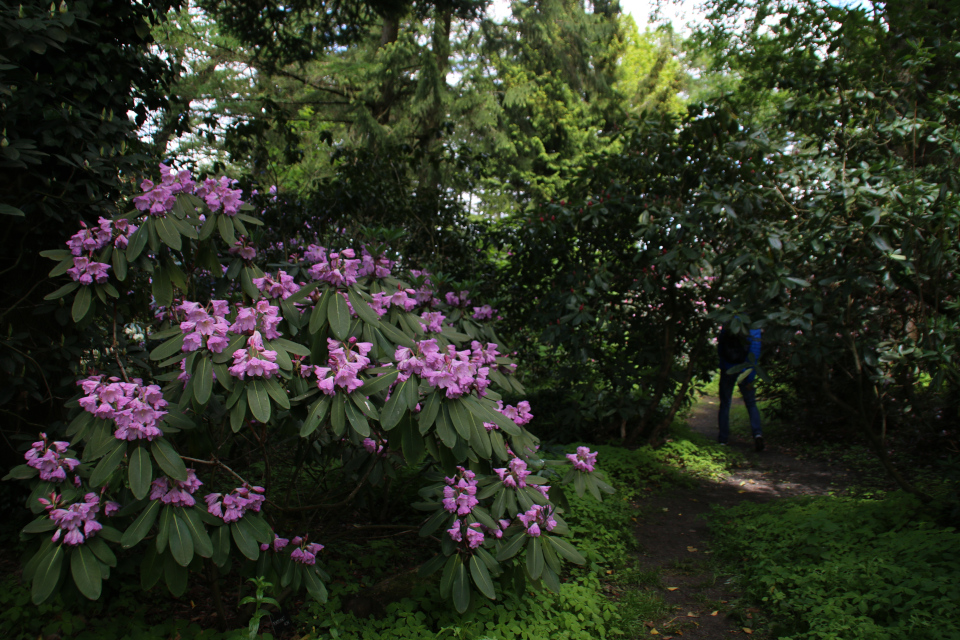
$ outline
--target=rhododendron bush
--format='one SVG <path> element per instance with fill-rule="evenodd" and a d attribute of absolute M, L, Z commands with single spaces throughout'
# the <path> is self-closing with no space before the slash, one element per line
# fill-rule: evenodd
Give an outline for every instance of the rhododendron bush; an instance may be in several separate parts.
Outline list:
<path fill-rule="evenodd" d="M 69 279 L 50 299 L 63 299 L 76 323 L 97 325 L 113 344 L 82 362 L 73 419 L 60 440 L 42 433 L 10 476 L 34 485 L 27 506 L 39 516 L 22 531 L 38 545 L 23 571 L 37 604 L 73 587 L 95 600 L 122 553 L 140 558 L 140 584 L 147 590 L 162 582 L 175 595 L 183 594 L 190 581 L 238 566 L 243 571 L 324 600 L 323 529 L 287 531 L 288 514 L 304 511 L 298 497 L 317 488 L 316 474 L 303 479 L 302 468 L 331 470 L 348 500 L 363 487 L 383 485 L 402 470 L 414 470 L 424 483 L 416 508 L 426 512 L 420 536 L 440 536 L 439 553 L 422 568 L 424 575 L 441 569 L 441 592 L 463 613 L 474 591 L 496 599 L 495 581 L 514 584 L 518 574 L 557 591 L 563 561 L 585 562 L 564 536 L 560 485 L 572 482 L 579 494 L 613 491 L 594 471 L 596 454 L 583 447 L 567 459 L 544 460 L 526 426 L 533 417 L 529 403 L 506 404 L 500 393 L 523 394 L 512 363 L 494 334 L 495 310 L 471 299 L 469 291 L 437 291 L 428 272 L 401 267 L 382 245 L 354 246 L 344 237 L 335 248 L 306 236 L 288 239 L 289 261 L 267 265 L 259 260 L 255 210 L 228 179 L 198 181 L 162 165 L 160 182 L 145 180 L 129 214 L 79 229 L 64 249 L 43 252 L 58 263 L 50 275 Z M 116 335 L 146 326 L 149 361 L 122 347 Z M 285 452 L 297 463 L 278 472 L 275 457 Z"/>

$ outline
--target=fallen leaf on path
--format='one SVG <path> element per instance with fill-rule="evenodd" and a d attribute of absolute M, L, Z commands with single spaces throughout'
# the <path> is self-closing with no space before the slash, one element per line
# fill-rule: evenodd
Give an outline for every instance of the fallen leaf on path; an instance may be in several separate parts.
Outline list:
<path fill-rule="evenodd" d="M 679 589 L 679 587 L 667 587 L 667 590 L 670 591 L 675 591 Z"/>
<path fill-rule="evenodd" d="M 656 629 L 652 629 L 650 632 L 651 635 L 659 635 L 659 633 Z"/>
<path fill-rule="evenodd" d="M 613 570 L 607 570 L 606 573 L 608 575 L 612 574 L 613 572 Z"/>
<path fill-rule="evenodd" d="M 747 634 L 751 634 L 753 633 L 752 629 L 745 627 L 741 629 Z"/>
<path fill-rule="evenodd" d="M 738 493 L 741 494 L 748 492 L 745 490 L 738 490 Z"/>
<path fill-rule="evenodd" d="M 745 481 L 741 481 L 739 484 L 739 486 L 743 486 L 747 483 Z"/>
<path fill-rule="evenodd" d="M 694 618 L 698 618 L 699 616 L 699 615 L 692 612 L 689 612 L 685 615 L 688 617 Z"/>
<path fill-rule="evenodd" d="M 652 628 L 654 627 L 654 623 L 651 621 L 646 621 L 648 622 L 644 622 L 644 626 L 646 626 L 650 628 Z"/>
<path fill-rule="evenodd" d="M 688 546 L 687 549 L 690 552 L 697 552 L 697 548 L 690 546 Z"/>
<path fill-rule="evenodd" d="M 714 617 L 718 615 L 718 611 L 712 611 L 714 612 L 710 613 L 711 614 L 709 615 Z"/>

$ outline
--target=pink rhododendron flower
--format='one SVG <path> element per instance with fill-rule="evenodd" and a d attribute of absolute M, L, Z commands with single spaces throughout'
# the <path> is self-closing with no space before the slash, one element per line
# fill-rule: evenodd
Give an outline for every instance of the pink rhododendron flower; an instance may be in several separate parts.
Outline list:
<path fill-rule="evenodd" d="M 282 319 L 278 307 L 271 305 L 267 300 L 259 300 L 254 307 L 242 307 L 238 310 L 236 319 L 229 329 L 235 333 L 245 333 L 249 334 L 260 331 L 266 340 L 272 340 L 282 336 L 277 327 Z"/>
<path fill-rule="evenodd" d="M 211 211 L 216 212 L 222 210 L 225 215 L 232 217 L 236 215 L 243 203 L 241 199 L 242 194 L 241 190 L 231 188 L 237 182 L 225 176 L 221 176 L 219 180 L 211 178 L 206 179 L 203 184 L 198 186 L 195 191 L 196 195 L 204 200 Z"/>
<path fill-rule="evenodd" d="M 50 519 L 57 525 L 57 529 L 51 538 L 53 542 L 58 542 L 62 536 L 64 544 L 75 546 L 83 543 L 86 539 L 102 529 L 102 525 L 95 520 L 100 508 L 99 497 L 94 493 L 87 493 L 84 497 L 84 501 L 71 504 L 65 508 L 60 505 L 60 496 L 54 493 L 50 495 L 50 500 L 39 499 L 49 513 Z"/>
<path fill-rule="evenodd" d="M 513 488 L 521 488 L 527 486 L 525 478 L 531 474 L 524 460 L 515 457 L 509 461 L 508 468 L 493 469 L 506 487 Z"/>
<path fill-rule="evenodd" d="M 553 517 L 552 512 L 552 508 L 540 505 L 533 505 L 528 511 L 517 516 L 526 529 L 526 533 L 531 536 L 536 537 L 540 536 L 544 529 L 548 532 L 557 526 L 557 522 Z"/>
<path fill-rule="evenodd" d="M 252 260 L 256 257 L 257 253 L 256 249 L 249 243 L 249 239 L 244 237 L 236 241 L 232 247 L 228 250 L 231 255 L 235 255 L 246 261 Z"/>
<path fill-rule="evenodd" d="M 227 523 L 235 522 L 244 516 L 248 509 L 258 513 L 265 499 L 263 495 L 264 489 L 258 486 L 253 486 L 246 483 L 240 487 L 236 487 L 231 493 L 225 495 L 218 493 L 208 494 L 205 498 L 208 508 L 208 513 L 221 518 Z"/>
<path fill-rule="evenodd" d="M 192 507 L 196 504 L 192 494 L 203 484 L 197 477 L 194 469 L 187 469 L 187 479 L 183 481 L 172 480 L 164 475 L 153 480 L 149 497 L 152 500 L 160 500 L 165 504 L 176 506 Z"/>
<path fill-rule="evenodd" d="M 338 287 L 345 287 L 356 283 L 362 261 L 355 258 L 355 252 L 351 249 L 345 249 L 339 252 L 330 252 L 328 256 L 325 249 L 316 245 L 310 245 L 305 254 L 306 259 L 317 262 L 307 271 L 313 279 L 322 281 Z"/>
<path fill-rule="evenodd" d="M 315 375 L 318 380 L 317 387 L 327 395 L 334 395 L 337 387 L 344 389 L 349 394 L 361 387 L 364 383 L 358 377 L 359 373 L 370 366 L 371 362 L 367 355 L 373 347 L 372 343 L 358 342 L 352 337 L 346 342 L 341 342 L 328 338 L 328 367 L 313 366 L 303 366 L 302 375 Z"/>
<path fill-rule="evenodd" d="M 78 383 L 87 395 L 79 400 L 80 407 L 97 417 L 114 421 L 118 427 L 113 435 L 118 439 L 130 441 L 140 439 L 152 440 L 163 434 L 158 425 L 165 413 L 163 409 L 169 403 L 163 398 L 161 388 L 156 385 L 143 385 L 141 379 L 134 379 L 129 383 L 124 382 L 114 376 L 104 381 L 102 376 L 92 376 Z"/>
<path fill-rule="evenodd" d="M 260 546 L 261 551 L 266 551 L 272 548 L 274 552 L 278 552 L 286 547 L 289 542 L 289 539 L 282 538 L 275 534 L 275 538 L 272 544 L 270 543 L 262 543 Z"/>
<path fill-rule="evenodd" d="M 357 271 L 358 277 L 372 276 L 379 279 L 389 277 L 392 269 L 395 263 L 387 258 L 382 254 L 378 257 L 374 258 L 364 246 L 361 251 L 361 264 Z"/>
<path fill-rule="evenodd" d="M 107 270 L 111 268 L 110 265 L 94 261 L 89 258 L 83 257 L 75 257 L 73 260 L 74 266 L 68 269 L 67 272 L 73 280 L 78 282 L 83 285 L 89 285 L 95 282 L 100 283 L 106 282 L 107 278 Z"/>
<path fill-rule="evenodd" d="M 60 482 L 66 480 L 66 472 L 71 471 L 80 464 L 79 460 L 60 456 L 69 449 L 69 442 L 60 441 L 48 442 L 46 433 L 40 433 L 41 440 L 34 442 L 30 450 L 26 451 L 25 457 L 27 465 L 38 470 L 40 479 L 45 481 Z"/>
<path fill-rule="evenodd" d="M 433 333 L 441 333 L 443 329 L 442 324 L 446 317 L 440 312 L 424 312 L 421 317 L 426 324 L 422 322 L 420 325 L 424 332 Z"/>
<path fill-rule="evenodd" d="M 278 373 L 279 367 L 276 363 L 277 352 L 265 349 L 259 332 L 255 331 L 248 339 L 246 349 L 237 349 L 233 355 L 233 365 L 227 370 L 230 374 L 242 380 L 248 377 L 255 377 L 270 378 Z"/>
<path fill-rule="evenodd" d="M 597 452 L 591 452 L 589 448 L 584 446 L 579 446 L 576 453 L 566 454 L 567 459 L 571 461 L 576 470 L 587 472 L 593 472 L 596 464 Z"/>
<path fill-rule="evenodd" d="M 210 311 L 196 302 L 185 301 L 176 309 L 185 315 L 185 320 L 180 323 L 180 328 L 184 335 L 184 342 L 181 350 L 185 352 L 195 351 L 206 346 L 212 353 L 220 353 L 228 346 L 229 342 L 227 335 L 230 325 L 226 318 L 229 312 L 229 306 L 227 302 L 222 300 L 213 300 L 210 305 Z"/>
<path fill-rule="evenodd" d="M 455 307 L 459 307 L 461 306 L 465 307 L 469 305 L 471 301 L 468 297 L 469 291 L 462 291 L 458 293 L 452 292 L 447 292 L 445 295 L 445 299 L 448 305 Z"/>
<path fill-rule="evenodd" d="M 480 321 L 485 320 L 491 320 L 496 312 L 490 305 L 483 305 L 480 307 L 474 307 L 473 319 Z"/>
<path fill-rule="evenodd" d="M 448 512 L 463 516 L 468 515 L 479 504 L 479 500 L 475 497 L 477 492 L 477 482 L 475 478 L 475 473 L 462 467 L 458 467 L 459 473 L 457 477 L 445 478 L 446 485 L 443 490 L 443 506 Z"/>
<path fill-rule="evenodd" d="M 299 547 L 292 551 L 291 556 L 292 560 L 299 563 L 309 565 L 314 565 L 316 561 L 316 557 L 325 546 L 318 543 L 307 543 L 307 535 L 302 538 L 298 536 L 293 539 L 293 545 Z"/>
<path fill-rule="evenodd" d="M 253 283 L 257 288 L 268 296 L 275 299 L 279 298 L 284 300 L 288 298 L 299 291 L 300 287 L 294 281 L 293 277 L 287 274 L 286 271 L 280 270 L 275 278 L 269 274 L 265 274 L 262 278 L 257 278 L 253 279 Z"/>
<path fill-rule="evenodd" d="M 377 455 L 381 457 L 386 457 L 386 453 L 384 445 L 378 445 L 376 441 L 371 438 L 365 438 L 361 444 L 368 453 Z"/>

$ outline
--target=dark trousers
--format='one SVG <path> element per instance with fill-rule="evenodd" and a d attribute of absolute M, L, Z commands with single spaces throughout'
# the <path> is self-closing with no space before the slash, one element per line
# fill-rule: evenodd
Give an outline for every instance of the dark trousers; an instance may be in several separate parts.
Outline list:
<path fill-rule="evenodd" d="M 724 443 L 728 441 L 730 429 L 729 417 L 734 387 L 739 374 L 729 374 L 721 372 L 719 387 L 720 404 L 719 415 L 719 442 Z M 762 432 L 761 418 L 756 402 L 755 386 L 750 378 L 740 383 L 739 387 L 749 414 L 751 430 L 754 437 L 761 436 Z"/>

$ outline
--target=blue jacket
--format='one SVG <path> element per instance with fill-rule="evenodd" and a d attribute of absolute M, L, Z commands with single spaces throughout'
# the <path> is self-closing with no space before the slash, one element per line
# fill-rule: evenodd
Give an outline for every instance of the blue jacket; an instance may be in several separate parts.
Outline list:
<path fill-rule="evenodd" d="M 761 349 L 761 329 L 753 329 L 749 331 L 750 335 L 750 339 L 749 352 L 753 354 L 755 361 L 759 361 Z M 721 371 L 725 372 L 732 367 L 737 365 L 725 361 L 719 354 L 719 339 L 718 342 L 718 356 L 720 363 L 720 367 Z M 757 374 L 752 369 L 744 382 L 752 382 Z M 725 327 L 721 330 L 721 334 L 727 331 Z"/>

